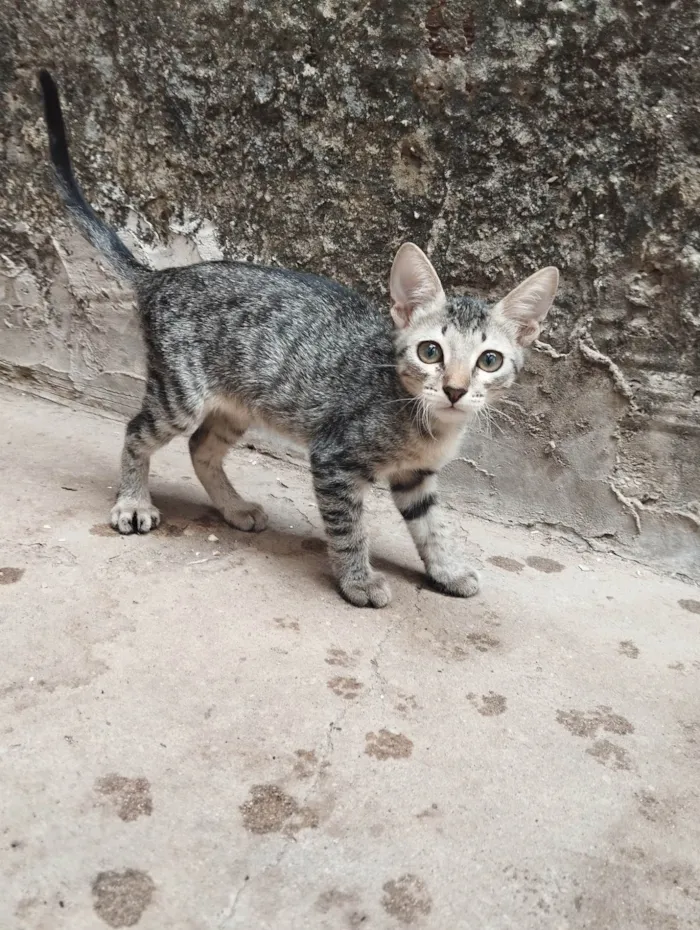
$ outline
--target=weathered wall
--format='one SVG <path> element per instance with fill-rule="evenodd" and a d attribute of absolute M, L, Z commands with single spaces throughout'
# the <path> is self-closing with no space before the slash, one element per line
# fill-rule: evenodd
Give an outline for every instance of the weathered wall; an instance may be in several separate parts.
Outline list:
<path fill-rule="evenodd" d="M 691 0 L 671 3 L 627 0 L 417 0 L 279 2 L 275 0 L 78 4 L 73 0 L 0 1 L 0 129 L 5 167 L 0 178 L 0 370 L 5 380 L 123 411 L 132 407 L 140 389 L 139 339 L 128 294 L 63 222 L 44 165 L 44 139 L 34 73 L 39 64 L 53 68 L 62 85 L 78 173 L 95 205 L 158 261 L 228 255 L 320 271 L 384 299 L 392 251 L 407 237 L 426 247 L 447 285 L 495 297 L 540 265 L 556 263 L 564 273 L 561 294 L 521 388 L 492 424 L 493 437 L 474 436 L 450 473 L 453 499 L 498 519 L 550 524 L 700 578 L 700 232 L 699 228 L 700 72 L 695 51 L 699 7 Z"/>

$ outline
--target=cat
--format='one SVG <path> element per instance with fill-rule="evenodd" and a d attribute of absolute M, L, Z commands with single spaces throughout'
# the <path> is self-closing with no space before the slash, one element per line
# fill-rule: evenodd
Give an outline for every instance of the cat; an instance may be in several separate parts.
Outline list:
<path fill-rule="evenodd" d="M 127 425 L 121 461 L 121 480 L 110 524 L 122 534 L 150 532 L 161 521 L 147 487 L 152 453 L 178 435 L 187 434 L 195 473 L 226 521 L 241 531 L 261 531 L 268 522 L 263 508 L 240 497 L 223 470 L 224 457 L 252 423 L 289 435 L 307 446 L 314 489 L 325 530 L 330 560 L 341 594 L 355 606 L 384 607 L 392 598 L 387 580 L 370 565 L 368 538 L 363 523 L 363 499 L 369 483 L 385 478 L 433 585 L 446 594 L 468 598 L 479 591 L 479 576 L 453 545 L 438 502 L 437 472 L 455 456 L 469 421 L 513 384 L 523 364 L 523 350 L 535 340 L 558 287 L 558 270 L 552 266 L 536 272 L 493 306 L 473 296 L 447 296 L 429 259 L 415 244 L 405 243 L 398 249 L 390 273 L 391 308 L 385 313 L 356 292 L 321 276 L 230 261 L 208 262 L 156 271 L 144 267 L 86 202 L 73 174 L 57 86 L 48 71 L 40 72 L 51 159 L 62 200 L 80 230 L 135 290 L 147 356 L 147 378 L 142 408 Z"/>

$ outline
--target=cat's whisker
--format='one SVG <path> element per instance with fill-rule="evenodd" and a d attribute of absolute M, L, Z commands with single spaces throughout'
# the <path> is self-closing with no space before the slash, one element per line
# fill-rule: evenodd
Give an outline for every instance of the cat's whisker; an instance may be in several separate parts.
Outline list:
<path fill-rule="evenodd" d="M 499 416 L 511 425 L 515 425 L 515 420 L 509 415 L 505 412 L 494 406 L 489 408 L 490 414 L 497 415 Z"/>

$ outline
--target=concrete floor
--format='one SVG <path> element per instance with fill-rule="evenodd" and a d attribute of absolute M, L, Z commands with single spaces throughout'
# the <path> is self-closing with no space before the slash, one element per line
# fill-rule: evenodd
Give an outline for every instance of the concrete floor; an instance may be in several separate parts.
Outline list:
<path fill-rule="evenodd" d="M 220 523 L 195 480 L 182 441 L 156 456 L 152 486 L 167 523 L 148 538 L 120 538 L 107 528 L 122 434 L 121 423 L 0 391 L 3 540 L 0 559 L 1 713 L 0 926 L 4 930 L 79 930 L 136 926 L 141 930 L 342 930 L 355 928 L 677 930 L 700 927 L 700 590 L 528 530 L 493 525 L 454 511 L 451 516 L 468 554 L 483 566 L 483 593 L 472 601 L 450 600 L 422 587 L 417 558 L 387 496 L 377 491 L 370 502 L 376 560 L 393 576 L 394 603 L 384 611 L 359 610 L 341 602 L 330 583 L 307 472 L 245 448 L 231 456 L 230 467 L 245 494 L 266 504 L 272 528 L 257 537 L 239 533 Z"/>

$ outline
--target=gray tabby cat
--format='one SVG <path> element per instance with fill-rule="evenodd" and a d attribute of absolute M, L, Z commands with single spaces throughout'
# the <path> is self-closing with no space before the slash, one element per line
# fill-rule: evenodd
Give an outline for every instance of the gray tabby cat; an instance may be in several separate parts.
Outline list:
<path fill-rule="evenodd" d="M 382 312 L 357 293 L 320 276 L 235 262 L 210 262 L 153 272 L 142 265 L 85 201 L 72 172 L 57 86 L 45 70 L 40 75 L 51 154 L 62 199 L 81 231 L 135 290 L 147 353 L 147 381 L 142 409 L 127 425 L 122 458 L 122 477 L 110 523 L 121 533 L 147 533 L 161 520 L 148 491 L 149 462 L 154 452 L 179 434 L 191 434 L 189 445 L 195 472 L 224 519 L 239 530 L 264 530 L 268 519 L 261 507 L 244 499 L 231 485 L 222 466 L 226 454 L 251 424 L 260 424 L 293 437 L 308 447 L 314 488 L 325 528 L 331 560 L 341 593 L 356 606 L 384 607 L 392 597 L 386 579 L 370 567 L 368 539 L 363 524 L 363 499 L 369 483 L 385 478 L 434 585 L 449 595 L 468 597 L 479 591 L 479 577 L 454 548 L 438 507 L 437 473 L 456 453 L 469 418 L 510 388 L 523 364 L 523 349 L 535 340 L 558 286 L 558 271 L 550 266 L 532 275 L 493 307 L 475 297 L 446 296 L 431 262 L 416 245 L 405 243 L 394 258 L 390 280 L 391 312 Z"/>

